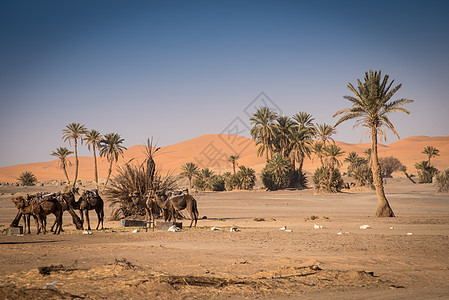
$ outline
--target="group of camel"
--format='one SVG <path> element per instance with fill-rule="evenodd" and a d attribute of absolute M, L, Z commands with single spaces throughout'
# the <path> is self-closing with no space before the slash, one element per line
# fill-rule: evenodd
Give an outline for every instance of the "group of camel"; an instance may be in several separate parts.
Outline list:
<path fill-rule="evenodd" d="M 165 221 L 176 221 L 179 215 L 179 212 L 186 209 L 191 219 L 190 227 L 197 225 L 198 216 L 197 201 L 189 194 L 188 189 L 183 190 L 183 191 L 166 193 L 162 190 L 153 191 L 151 190 L 146 193 L 146 195 L 142 195 L 138 192 L 135 192 L 129 195 L 135 205 L 139 205 L 145 208 L 147 216 L 147 221 L 154 226 L 155 212 L 159 209 L 164 217 Z"/>
<path fill-rule="evenodd" d="M 46 225 L 46 216 L 50 214 L 54 215 L 56 219 L 51 229 L 54 234 L 59 234 L 62 230 L 62 216 L 64 211 L 68 211 L 72 218 L 76 229 L 80 230 L 84 230 L 84 215 L 87 222 L 87 229 L 91 230 L 89 215 L 89 210 L 95 210 L 97 214 L 98 222 L 96 229 L 103 229 L 104 211 L 104 202 L 96 190 L 88 191 L 84 191 L 76 202 L 75 195 L 80 193 L 78 188 L 75 188 L 57 193 L 45 194 L 39 193 L 32 195 L 14 197 L 12 200 L 18 210 L 17 214 L 10 226 L 17 227 L 22 217 L 26 226 L 24 232 L 30 234 L 30 219 L 32 215 L 35 220 L 37 228 L 37 235 L 41 232 L 47 234 Z M 154 225 L 155 213 L 159 209 L 162 213 L 165 221 L 177 220 L 180 211 L 185 209 L 188 211 L 191 220 L 190 227 L 192 227 L 193 221 L 196 228 L 198 218 L 197 201 L 190 195 L 187 189 L 181 192 L 168 194 L 163 191 L 151 191 L 143 196 L 136 192 L 129 195 L 135 205 L 139 205 L 144 207 L 147 213 L 147 220 Z M 74 210 L 80 210 L 80 219 Z"/>
<path fill-rule="evenodd" d="M 56 219 L 51 229 L 54 234 L 59 234 L 62 230 L 62 219 L 63 211 L 68 211 L 71 215 L 77 230 L 78 229 L 84 230 L 84 215 L 86 218 L 88 230 L 91 230 L 89 215 L 89 210 L 95 210 L 98 218 L 97 231 L 101 223 L 101 229 L 103 229 L 104 211 L 104 201 L 98 194 L 97 190 L 88 191 L 84 191 L 76 202 L 75 198 L 75 194 L 79 194 L 78 188 L 57 193 L 45 194 L 39 193 L 32 195 L 14 197 L 12 200 L 18 210 L 17 214 L 10 226 L 15 228 L 19 223 L 22 216 L 26 227 L 24 232 L 30 234 L 30 218 L 32 215 L 36 222 L 37 230 L 38 235 L 41 231 L 45 234 L 47 233 L 46 226 L 46 216 L 50 214 L 54 215 Z M 75 213 L 75 209 L 80 211 L 81 218 Z"/>

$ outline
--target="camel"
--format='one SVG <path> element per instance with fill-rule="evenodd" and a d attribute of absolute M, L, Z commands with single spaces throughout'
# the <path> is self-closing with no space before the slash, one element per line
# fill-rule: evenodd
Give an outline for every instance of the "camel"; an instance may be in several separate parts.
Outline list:
<path fill-rule="evenodd" d="M 147 222 L 152 223 L 153 229 L 154 227 L 154 213 L 157 209 L 156 204 L 153 200 L 151 196 L 151 191 L 144 197 L 143 198 L 140 192 L 134 192 L 129 195 L 134 205 L 136 205 L 144 208 L 146 212 L 146 218 Z"/>
<path fill-rule="evenodd" d="M 77 187 L 76 189 L 67 191 L 60 192 L 56 194 L 56 198 L 60 203 L 62 207 L 63 212 L 68 211 L 71 216 L 77 230 L 81 230 L 83 225 L 80 218 L 77 216 L 73 208 L 73 207 L 75 200 L 75 193 L 79 192 Z M 56 220 L 55 222 L 49 231 L 53 231 L 54 228 L 56 224 Z M 63 231 L 63 229 L 60 230 Z"/>
<path fill-rule="evenodd" d="M 191 219 L 190 227 L 192 227 L 193 222 L 195 222 L 194 228 L 196 227 L 198 216 L 197 203 L 195 199 L 189 194 L 184 194 L 176 196 L 169 198 L 161 191 L 157 191 L 155 194 L 155 200 L 158 205 L 161 209 L 165 210 L 165 221 L 171 221 L 173 218 L 176 222 L 176 214 L 182 210 L 187 209 Z"/>
<path fill-rule="evenodd" d="M 27 199 L 21 196 L 13 198 L 12 200 L 15 204 L 17 208 L 22 214 L 27 215 L 34 215 L 37 219 L 37 234 L 39 234 L 41 230 L 45 234 L 47 233 L 46 226 L 46 216 L 49 214 L 54 214 L 56 218 L 57 226 L 53 234 L 59 234 L 62 227 L 62 208 L 59 202 L 55 198 L 52 194 L 43 196 L 43 195 L 39 193 L 34 195 L 27 195 Z M 28 230 L 30 224 L 28 218 Z"/>
<path fill-rule="evenodd" d="M 87 221 L 88 226 L 88 230 L 91 230 L 90 223 L 89 214 L 89 210 L 95 210 L 97 214 L 98 222 L 96 229 L 97 231 L 101 222 L 101 230 L 103 230 L 104 210 L 104 202 L 99 195 L 97 190 L 90 191 L 84 191 L 78 201 L 70 203 L 74 209 L 80 210 L 82 228 L 84 231 L 84 217 L 83 213 L 84 213 Z"/>
<path fill-rule="evenodd" d="M 19 224 L 21 218 L 23 217 L 24 225 L 25 223 L 24 233 L 32 234 L 31 233 L 30 224 L 30 217 L 33 216 L 35 220 L 36 224 L 38 224 L 38 222 L 37 217 L 33 214 L 31 212 L 31 207 L 29 208 L 30 212 L 29 213 L 25 213 L 20 210 L 18 210 L 17 214 L 13 221 L 11 222 L 10 227 L 17 227 Z"/>

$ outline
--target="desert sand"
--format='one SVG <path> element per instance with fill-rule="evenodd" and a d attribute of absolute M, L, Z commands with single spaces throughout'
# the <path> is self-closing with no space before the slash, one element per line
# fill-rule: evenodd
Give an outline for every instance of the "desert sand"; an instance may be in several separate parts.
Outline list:
<path fill-rule="evenodd" d="M 431 184 L 413 184 L 406 179 L 390 178 L 385 185 L 387 195 L 397 218 L 373 218 L 377 202 L 374 191 L 349 191 L 332 195 L 314 195 L 312 189 L 269 192 L 263 190 L 191 193 L 198 200 L 199 214 L 208 218 L 199 221 L 197 228 L 184 228 L 180 232 L 154 231 L 133 233 L 134 228 L 121 228 L 118 221 L 108 221 L 112 209 L 106 204 L 106 229 L 87 235 L 75 229 L 68 214 L 64 215 L 64 234 L 35 235 L 35 227 L 31 235 L 17 236 L 0 235 L 0 299 L 42 298 L 67 299 L 81 298 L 86 299 L 183 299 L 187 298 L 212 299 L 236 298 L 259 299 L 434 299 L 449 298 L 449 195 L 437 195 Z M 0 229 L 6 228 L 17 213 L 10 200 L 13 195 L 38 191 L 56 191 L 62 187 L 4 187 L 0 188 Z M 47 275 L 40 275 L 38 267 L 57 266 Z M 96 225 L 96 215 L 91 213 L 91 223 Z M 230 232 L 230 227 L 237 227 L 240 231 Z M 369 229 L 359 229 L 363 225 L 370 225 Z M 310 220 L 311 216 L 319 216 L 317 220 Z M 211 227 L 221 228 L 212 232 Z"/>
<path fill-rule="evenodd" d="M 64 214 L 62 235 L 37 235 L 33 226 L 31 235 L 6 236 L 5 231 L 16 214 L 11 198 L 20 194 L 61 191 L 63 187 L 50 182 L 43 186 L 24 187 L 9 185 L 0 185 L 0 299 L 75 299 L 123 299 L 183 299 L 188 298 L 211 299 L 235 298 L 284 299 L 293 298 L 316 299 L 432 299 L 449 297 L 449 195 L 437 194 L 432 184 L 413 184 L 401 174 L 395 173 L 393 178 L 386 179 L 385 190 L 397 218 L 374 218 L 377 200 L 374 190 L 352 190 L 332 195 L 315 195 L 312 189 L 267 192 L 261 189 L 260 179 L 254 191 L 208 192 L 191 192 L 197 200 L 201 219 L 196 228 L 186 228 L 190 221 L 184 219 L 184 228 L 179 232 L 134 230 L 139 228 L 122 228 L 119 221 L 110 221 L 111 209 L 106 198 L 105 230 L 85 234 L 76 230 L 69 215 Z M 195 139 L 162 148 L 155 159 L 163 171 L 178 173 L 182 163 L 193 161 L 203 167 L 211 167 L 218 175 L 231 170 L 227 157 L 239 153 L 239 164 L 254 168 L 258 174 L 264 165 L 264 159 L 256 156 L 255 144 L 247 138 L 227 135 L 204 135 Z M 427 158 L 421 152 L 425 146 L 432 145 L 439 149 L 441 155 L 432 159 L 432 164 L 441 170 L 449 167 L 449 137 L 411 137 L 379 148 L 381 156 L 396 156 L 407 166 L 409 173 L 414 174 L 414 163 Z M 55 160 L 46 162 L 0 168 L 0 182 L 15 182 L 21 171 L 33 171 L 40 182 L 65 179 Z M 92 157 L 80 157 L 80 180 L 84 181 L 82 188 L 93 188 Z M 128 149 L 119 163 L 143 159 L 143 146 L 133 146 Z M 370 145 L 337 143 L 347 153 L 354 151 L 360 154 Z M 310 173 L 318 166 L 319 161 L 305 160 L 304 169 Z M 100 159 L 100 177 L 105 178 L 108 166 L 105 159 Z M 97 220 L 95 212 L 90 212 L 91 223 L 95 229 Z M 235 233 L 229 230 L 234 227 L 239 228 Z M 360 229 L 364 225 L 369 225 L 369 229 Z M 39 272 L 48 270 L 48 276 Z M 68 173 L 73 175 L 73 166 Z M 50 216 L 48 222 L 55 220 Z"/>
<path fill-rule="evenodd" d="M 265 158 L 256 156 L 257 148 L 253 141 L 245 137 L 223 134 L 209 134 L 169 146 L 162 147 L 155 157 L 159 169 L 163 172 L 179 173 L 181 166 L 187 162 L 193 162 L 202 167 L 209 167 L 218 174 L 222 174 L 227 171 L 231 171 L 231 167 L 227 159 L 231 155 L 239 154 L 238 164 L 253 168 L 259 173 L 265 165 Z M 432 158 L 432 164 L 440 170 L 449 169 L 449 136 L 439 137 L 414 136 L 386 145 L 379 145 L 379 157 L 395 156 L 407 167 L 408 174 L 416 174 L 414 163 L 427 159 L 426 155 L 421 153 L 424 147 L 431 145 L 440 150 L 440 156 Z M 43 182 L 53 180 L 65 180 L 63 172 L 58 166 L 58 159 L 47 162 L 42 162 L 11 166 L 0 168 L 0 182 L 16 182 L 20 172 L 29 171 L 34 173 L 39 181 Z M 80 157 L 80 167 L 78 179 L 83 181 L 94 180 L 93 164 L 93 157 Z M 127 148 L 124 153 L 124 157 L 119 159 L 119 164 L 123 164 L 132 159 L 138 161 L 144 158 L 144 146 L 138 145 Z M 371 145 L 367 144 L 350 144 L 335 141 L 347 154 L 354 151 L 361 155 Z M 109 164 L 105 158 L 98 158 L 99 178 L 106 178 Z M 319 159 L 306 159 L 304 163 L 304 171 L 313 172 L 319 165 Z M 68 168 L 69 178 L 73 180 L 74 176 L 75 164 Z M 343 164 L 343 170 L 347 169 L 347 164 Z M 74 156 L 69 158 L 74 164 Z"/>

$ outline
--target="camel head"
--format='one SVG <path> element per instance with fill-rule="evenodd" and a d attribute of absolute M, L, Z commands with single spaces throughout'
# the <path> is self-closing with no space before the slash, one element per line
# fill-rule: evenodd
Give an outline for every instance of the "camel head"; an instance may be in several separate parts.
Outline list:
<path fill-rule="evenodd" d="M 15 197 L 10 200 L 15 204 L 17 209 L 20 209 L 25 207 L 26 205 L 27 207 L 26 202 L 27 202 L 23 196 L 17 196 L 19 197 Z"/>
<path fill-rule="evenodd" d="M 138 205 L 139 201 L 141 197 L 140 198 L 140 193 L 137 191 L 133 191 L 135 192 L 131 193 L 128 195 L 129 197 L 132 201 L 134 205 Z"/>

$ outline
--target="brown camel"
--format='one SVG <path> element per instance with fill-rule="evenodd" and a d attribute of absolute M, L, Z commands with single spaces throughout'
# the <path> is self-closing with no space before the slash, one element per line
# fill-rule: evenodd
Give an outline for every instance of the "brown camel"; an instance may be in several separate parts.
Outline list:
<path fill-rule="evenodd" d="M 60 204 L 61 204 L 63 212 L 68 211 L 71 216 L 77 230 L 81 230 L 83 228 L 81 220 L 75 212 L 73 208 L 73 207 L 75 200 L 75 193 L 77 193 L 78 189 L 77 187 L 76 189 L 67 191 L 60 192 L 56 194 L 56 197 Z M 52 232 L 56 224 L 56 220 L 51 229 Z M 63 231 L 63 229 L 60 230 Z"/>
<path fill-rule="evenodd" d="M 54 232 L 55 234 L 59 234 L 62 227 L 62 208 L 60 204 L 52 194 L 48 195 L 43 195 L 39 193 L 34 195 L 27 195 L 27 199 L 20 196 L 12 199 L 16 206 L 19 211 L 24 215 L 31 214 L 37 217 L 37 234 L 39 234 L 41 230 L 45 235 L 47 231 L 46 228 L 46 216 L 49 214 L 54 214 L 56 218 L 57 226 Z M 28 225 L 29 228 L 29 222 Z"/>
<path fill-rule="evenodd" d="M 149 224 L 153 224 L 153 229 L 154 227 L 154 213 L 158 210 L 154 201 L 151 196 L 151 191 L 144 197 L 143 198 L 140 192 L 133 192 L 133 193 L 129 195 L 134 205 L 136 205 L 144 208 L 146 212 L 146 219 Z"/>
<path fill-rule="evenodd" d="M 165 221 L 171 221 L 173 218 L 176 222 L 176 214 L 182 210 L 187 209 L 191 219 L 190 227 L 192 227 L 193 222 L 195 222 L 195 227 L 196 227 L 198 216 L 197 203 L 195 199 L 189 194 L 184 194 L 176 196 L 169 198 L 161 191 L 157 191 L 155 194 L 155 200 L 159 207 L 165 210 Z"/>
<path fill-rule="evenodd" d="M 97 214 L 98 222 L 96 229 L 97 231 L 101 222 L 101 228 L 103 231 L 104 209 L 104 202 L 98 193 L 98 190 L 93 190 L 91 191 L 84 191 L 79 200 L 73 203 L 72 208 L 80 210 L 81 220 L 83 230 L 84 228 L 84 217 L 83 213 L 84 213 L 87 221 L 88 226 L 88 230 L 91 230 L 90 223 L 89 214 L 89 210 L 95 210 Z"/>
<path fill-rule="evenodd" d="M 25 223 L 24 233 L 26 233 L 31 234 L 30 225 L 30 217 L 33 216 L 37 225 L 38 225 L 38 221 L 36 216 L 31 212 L 31 205 L 28 210 L 30 211 L 25 213 L 20 210 L 19 209 L 16 216 L 10 225 L 10 227 L 17 227 L 19 224 L 21 218 L 23 217 L 24 225 Z"/>

